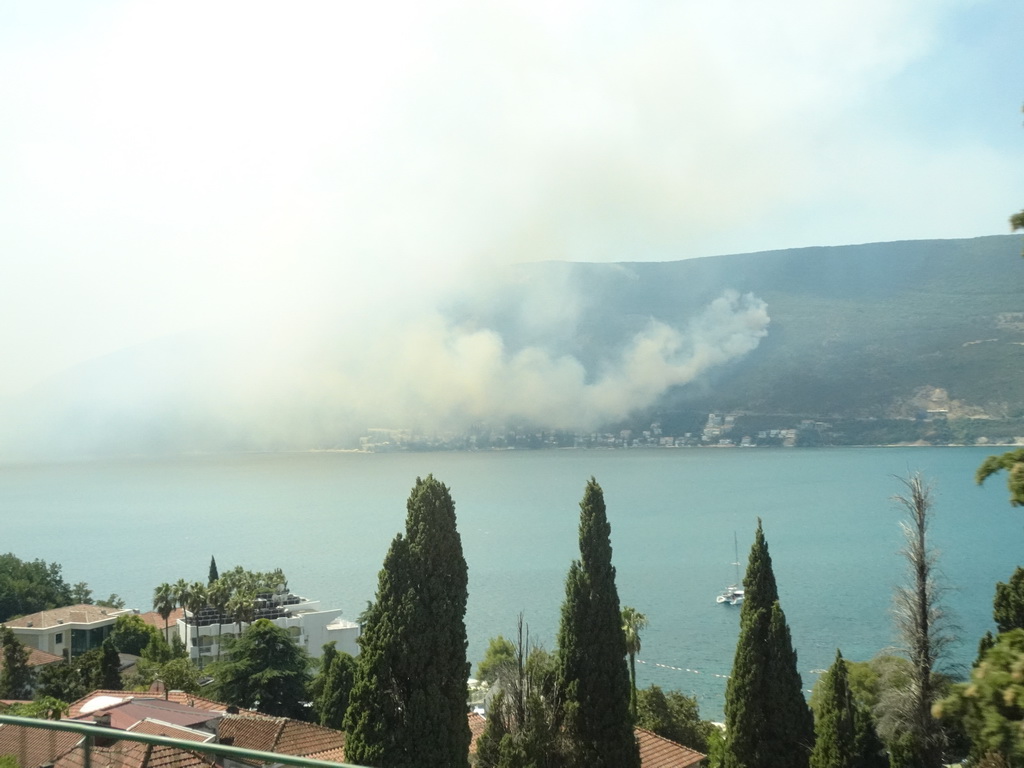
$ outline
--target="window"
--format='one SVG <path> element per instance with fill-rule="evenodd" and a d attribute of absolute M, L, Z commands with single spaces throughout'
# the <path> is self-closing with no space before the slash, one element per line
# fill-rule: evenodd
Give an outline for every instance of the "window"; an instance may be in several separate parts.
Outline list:
<path fill-rule="evenodd" d="M 63 643 L 63 634 L 61 631 L 60 633 L 56 633 L 55 638 L 55 644 L 59 645 Z"/>

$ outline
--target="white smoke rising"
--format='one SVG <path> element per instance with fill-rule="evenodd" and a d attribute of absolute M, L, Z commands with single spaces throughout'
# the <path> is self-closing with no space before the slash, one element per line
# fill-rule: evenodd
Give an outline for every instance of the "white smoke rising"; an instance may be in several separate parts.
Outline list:
<path fill-rule="evenodd" d="M 271 333 L 198 340 L 194 336 L 98 361 L 58 382 L 30 407 L 22 410 L 4 448 L 9 453 L 24 449 L 49 454 L 244 449 L 299 449 L 353 446 L 369 426 L 425 432 L 457 432 L 478 424 L 498 426 L 508 423 L 589 431 L 655 404 L 670 388 L 687 384 L 713 368 L 753 351 L 769 330 L 767 304 L 752 295 L 726 291 L 679 328 L 653 319 L 618 350 L 608 350 L 603 365 L 589 368 L 577 357 L 539 339 L 570 333 L 563 321 L 577 315 L 579 305 L 566 293 L 562 311 L 550 311 L 543 323 L 528 312 L 523 316 L 533 341 L 516 347 L 494 327 L 468 327 L 435 308 L 421 307 L 417 313 L 366 318 L 357 332 L 309 335 L 300 347 L 290 331 L 276 341 Z M 524 306 L 544 304 L 536 297 Z"/>

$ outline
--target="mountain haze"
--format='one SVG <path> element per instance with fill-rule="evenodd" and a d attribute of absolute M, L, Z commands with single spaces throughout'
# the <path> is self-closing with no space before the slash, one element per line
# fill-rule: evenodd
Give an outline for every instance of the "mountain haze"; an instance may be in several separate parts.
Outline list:
<path fill-rule="evenodd" d="M 375 314 L 323 317 L 300 336 L 275 337 L 271 332 L 190 334 L 167 338 L 84 363 L 7 403 L 0 421 L 0 458 L 28 454 L 156 453 L 199 450 L 284 450 L 353 447 L 368 427 L 458 432 L 477 424 L 595 431 L 685 412 L 727 411 L 818 419 L 912 419 L 933 408 L 954 417 L 1016 419 L 1024 413 L 1024 267 L 1020 236 L 996 236 L 965 240 L 934 240 L 798 249 L 664 262 L 581 263 L 547 262 L 522 264 L 453 284 L 433 297 L 386 297 Z"/>

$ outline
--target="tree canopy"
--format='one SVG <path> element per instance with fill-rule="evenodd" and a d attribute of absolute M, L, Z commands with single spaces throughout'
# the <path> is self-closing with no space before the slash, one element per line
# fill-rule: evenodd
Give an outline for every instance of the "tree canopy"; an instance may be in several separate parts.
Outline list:
<path fill-rule="evenodd" d="M 0 699 L 25 699 L 30 698 L 32 678 L 32 672 L 28 665 L 29 651 L 17 638 L 13 631 L 5 626 L 0 626 L 0 656 L 2 656 L 2 666 L 0 666 Z"/>
<path fill-rule="evenodd" d="M 73 589 L 62 577 L 62 568 L 57 562 L 47 563 L 42 560 L 23 561 L 12 553 L 0 555 L 0 623 L 11 618 L 73 604 Z"/>
<path fill-rule="evenodd" d="M 718 730 L 714 723 L 701 719 L 699 715 L 699 707 L 695 697 L 687 696 L 676 690 L 665 691 L 655 684 L 638 692 L 636 725 L 690 748 L 706 754 L 709 750 L 709 742 L 714 732 Z"/>
<path fill-rule="evenodd" d="M 630 714 L 630 680 L 626 662 L 626 640 L 612 562 L 611 528 L 607 518 L 603 492 L 595 479 L 590 478 L 580 505 L 579 539 L 580 559 L 573 561 L 569 569 L 558 637 L 559 682 L 564 702 L 564 724 L 569 758 L 579 764 L 591 767 L 627 768 L 639 765 L 639 755 Z"/>
<path fill-rule="evenodd" d="M 467 683 L 470 666 L 466 659 L 467 640 L 464 619 L 468 594 L 468 572 L 456 524 L 455 507 L 447 487 L 431 476 L 417 480 L 408 500 L 405 533 L 395 536 L 380 572 L 376 599 L 367 614 L 349 707 L 345 719 L 347 759 L 360 764 L 396 768 L 455 768 L 468 765 L 470 734 L 466 713 Z"/>
<path fill-rule="evenodd" d="M 724 768 L 806 768 L 813 743 L 813 721 L 803 695 L 796 655 L 780 602 L 767 544 L 759 518 L 744 580 L 745 596 L 740 615 L 740 631 L 731 675 L 727 683 L 725 706 L 726 722 Z"/>
<path fill-rule="evenodd" d="M 994 754 L 1001 756 L 1008 765 L 1017 765 L 1024 761 L 1024 682 L 1021 672 L 1024 667 L 1024 629 L 1016 629 L 999 635 L 994 645 L 983 656 L 980 663 L 972 670 L 970 681 L 953 685 L 949 695 L 940 701 L 935 708 L 936 714 L 946 720 L 958 720 L 963 723 L 972 742 L 972 757 L 977 761 Z"/>
<path fill-rule="evenodd" d="M 210 665 L 207 669 L 213 677 L 213 696 L 218 700 L 274 716 L 281 716 L 304 720 L 309 718 L 304 704 L 307 686 L 311 678 L 309 657 L 305 650 L 298 646 L 286 630 L 265 619 L 259 619 L 248 627 L 230 646 L 230 658 Z"/>

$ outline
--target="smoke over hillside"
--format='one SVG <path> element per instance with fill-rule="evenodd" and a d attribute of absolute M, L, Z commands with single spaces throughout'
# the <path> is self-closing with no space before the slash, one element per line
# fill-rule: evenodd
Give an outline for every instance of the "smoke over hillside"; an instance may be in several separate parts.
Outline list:
<path fill-rule="evenodd" d="M 593 332 L 608 295 L 583 295 L 566 280 L 553 279 L 559 264 L 542 279 L 518 285 L 481 282 L 445 293 L 439 307 L 398 296 L 348 312 L 341 311 L 304 330 L 249 327 L 213 335 L 189 334 L 138 347 L 80 365 L 18 400 L 4 421 L 10 427 L 2 437 L 5 455 L 177 452 L 195 450 L 267 450 L 351 447 L 368 427 L 408 428 L 424 432 L 458 432 L 474 424 L 513 423 L 590 431 L 654 404 L 668 389 L 691 382 L 710 369 L 752 351 L 766 334 L 770 318 L 764 301 L 728 290 L 707 304 L 685 309 L 686 322 L 674 325 L 649 317 L 632 321 L 641 327 L 622 332 L 622 318 L 603 318 L 608 328 L 619 328 L 618 336 Z M 624 267 L 617 279 L 630 280 Z"/>

